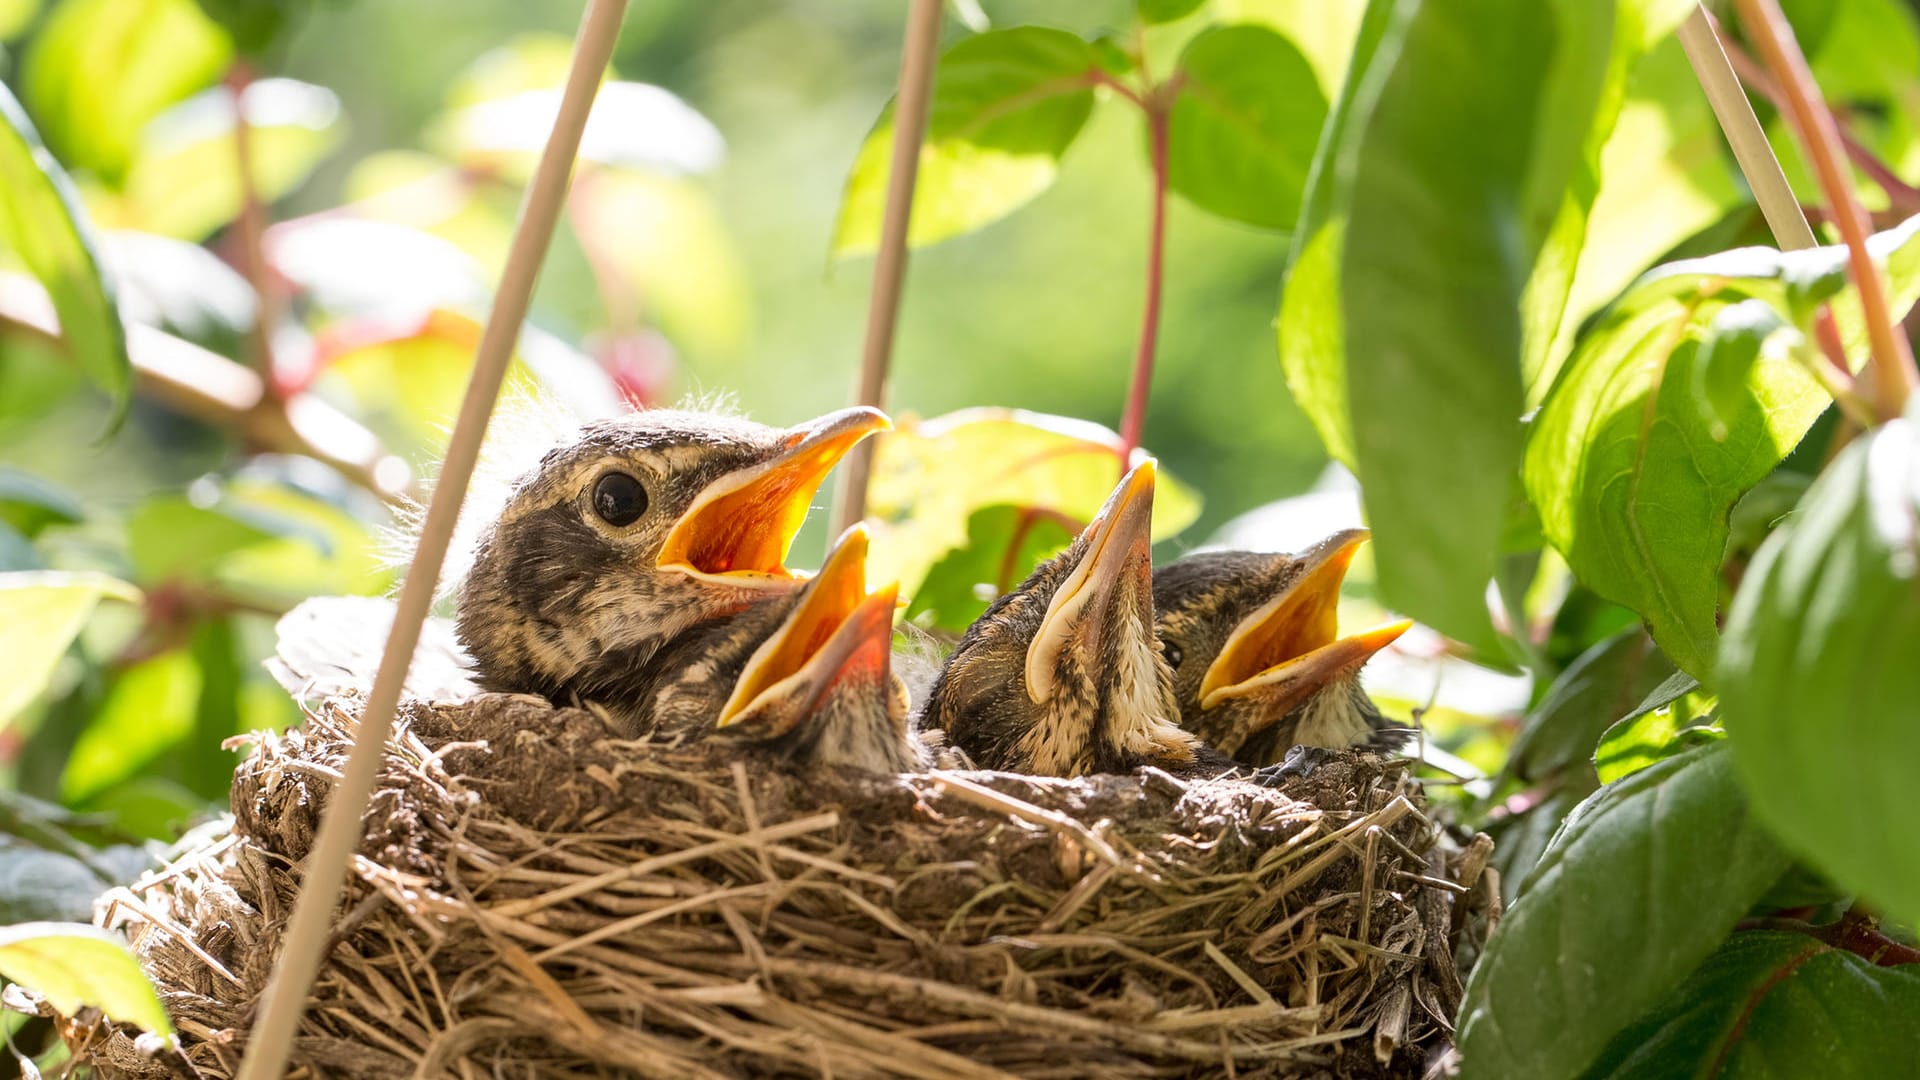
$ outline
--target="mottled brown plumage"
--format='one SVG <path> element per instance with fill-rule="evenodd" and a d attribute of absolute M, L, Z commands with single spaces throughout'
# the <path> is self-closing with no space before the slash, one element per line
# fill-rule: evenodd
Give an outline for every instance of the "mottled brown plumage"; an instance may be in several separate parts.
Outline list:
<path fill-rule="evenodd" d="M 1408 732 L 1384 719 L 1360 685 L 1359 672 L 1365 661 L 1408 626 L 1404 621 L 1347 638 L 1336 637 L 1338 591 L 1348 563 L 1367 532 L 1347 530 L 1298 555 L 1233 552 L 1197 553 L 1161 568 L 1153 577 L 1159 636 L 1170 664 L 1183 727 L 1242 764 L 1259 767 L 1277 764 L 1292 746 L 1396 748 Z"/>
<path fill-rule="evenodd" d="M 1231 765 L 1180 728 L 1170 672 L 1155 641 L 1148 524 L 1151 515 L 1154 468 L 1150 460 L 1128 474 L 1094 520 L 1066 551 L 1040 566 L 1024 583 L 995 602 L 964 636 L 930 692 L 925 721 L 946 731 L 949 741 L 983 768 L 1062 776 L 1125 771 L 1148 764 L 1186 773 Z"/>
<path fill-rule="evenodd" d="M 848 409 L 785 431 L 739 419 L 702 413 L 656 410 L 590 425 L 574 441 L 553 450 L 516 483 L 503 511 L 482 535 L 458 601 L 458 632 L 485 689 L 540 694 L 559 703 L 588 702 L 604 707 L 626 730 L 638 734 L 664 716 L 691 726 L 726 699 L 730 683 L 702 684 L 699 675 L 717 670 L 717 660 L 748 655 L 758 643 L 748 611 L 785 608 L 802 582 L 783 565 L 786 551 L 826 473 L 851 446 L 888 423 L 875 409 Z"/>

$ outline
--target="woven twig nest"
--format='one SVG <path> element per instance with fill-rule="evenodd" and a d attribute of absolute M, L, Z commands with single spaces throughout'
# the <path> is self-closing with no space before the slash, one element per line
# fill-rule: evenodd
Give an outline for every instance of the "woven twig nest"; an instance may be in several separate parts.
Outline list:
<path fill-rule="evenodd" d="M 1344 754 L 1277 789 L 1232 779 L 1185 783 L 1154 771 L 1069 781 L 989 773 L 795 777 L 722 740 L 680 747 L 613 739 L 595 713 L 491 694 L 460 704 L 405 707 L 383 767 L 340 921 L 292 1054 L 296 1068 L 315 1076 L 985 1077 L 1418 1075 L 1445 1041 L 1460 990 L 1447 937 L 1456 917 L 1455 860 L 1399 762 Z M 68 1024 L 79 1058 L 110 1076 L 233 1075 L 301 881 L 299 868 L 347 754 L 356 701 L 332 699 L 301 729 L 259 742 L 234 781 L 234 830 L 101 903 L 102 922 L 124 928 L 180 1030 L 180 1050 L 142 1055 L 128 1030 Z"/>

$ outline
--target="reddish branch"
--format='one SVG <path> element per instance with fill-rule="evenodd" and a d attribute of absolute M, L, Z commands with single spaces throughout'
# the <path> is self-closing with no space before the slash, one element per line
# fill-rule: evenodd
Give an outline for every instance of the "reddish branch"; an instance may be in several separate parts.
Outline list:
<path fill-rule="evenodd" d="M 1152 183 L 1152 203 L 1145 300 L 1135 363 L 1120 428 L 1119 455 L 1123 472 L 1128 467 L 1134 450 L 1141 445 L 1155 359 L 1163 293 L 1165 224 L 1169 179 L 1169 114 L 1180 83 L 1179 75 L 1143 94 L 1102 72 L 1094 72 L 1094 81 L 1110 88 L 1141 109 L 1147 121 L 1151 155 Z"/>
<path fill-rule="evenodd" d="M 1859 293 L 1873 351 L 1867 365 L 1872 369 L 1876 412 L 1884 420 L 1898 416 L 1920 378 L 1907 337 L 1895 331 L 1883 284 L 1866 246 L 1869 222 L 1852 189 L 1851 180 L 1842 163 L 1844 152 L 1835 118 L 1825 104 L 1777 0 L 1735 0 L 1745 28 L 1784 95 L 1785 106 L 1832 209 L 1833 218 L 1848 248 L 1851 275 Z"/>
<path fill-rule="evenodd" d="M 1894 967 L 1920 963 L 1920 950 L 1895 941 L 1880 932 L 1877 920 L 1855 907 L 1849 910 L 1839 921 L 1827 924 L 1815 924 L 1796 918 L 1768 917 L 1741 920 L 1736 929 L 1785 931 L 1805 935 L 1836 949 L 1855 954 L 1880 967 Z"/>

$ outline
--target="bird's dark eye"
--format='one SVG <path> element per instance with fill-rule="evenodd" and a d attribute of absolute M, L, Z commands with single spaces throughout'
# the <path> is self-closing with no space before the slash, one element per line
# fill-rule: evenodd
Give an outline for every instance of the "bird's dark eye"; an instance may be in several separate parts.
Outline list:
<path fill-rule="evenodd" d="M 1163 639 L 1161 643 L 1163 654 L 1168 664 L 1175 668 L 1179 667 L 1184 657 L 1183 651 L 1180 646 L 1169 640 Z"/>
<path fill-rule="evenodd" d="M 593 507 L 598 516 L 611 525 L 622 527 L 632 524 L 644 514 L 648 504 L 647 493 L 639 481 L 628 474 L 613 472 L 602 476 L 596 483 L 593 490 Z"/>

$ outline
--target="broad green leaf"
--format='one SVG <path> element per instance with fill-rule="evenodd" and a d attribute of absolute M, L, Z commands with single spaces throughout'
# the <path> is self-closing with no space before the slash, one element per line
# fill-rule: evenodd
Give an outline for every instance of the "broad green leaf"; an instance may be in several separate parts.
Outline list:
<path fill-rule="evenodd" d="M 1276 229 L 1291 229 L 1299 213 L 1301 196 L 1328 107 L 1311 69 L 1297 48 L 1279 34 L 1258 25 L 1213 26 L 1191 39 L 1178 60 L 1179 86 L 1168 121 L 1168 179 L 1170 188 L 1206 211 L 1235 220 Z"/>
<path fill-rule="evenodd" d="M 84 515 L 84 510 L 73 495 L 60 487 L 32 474 L 0 465 L 0 520 L 26 537 L 34 537 L 49 525 L 77 523 Z"/>
<path fill-rule="evenodd" d="M 208 500 L 161 494 L 143 503 L 129 516 L 126 527 L 129 553 L 137 582 L 150 586 L 177 580 L 204 584 L 216 580 L 225 562 L 243 549 L 272 540 L 276 534 L 269 522 L 248 519 L 223 506 L 203 505 Z"/>
<path fill-rule="evenodd" d="M 1790 312 L 1789 290 L 1814 296 L 1844 277 L 1843 249 L 1821 248 L 1784 254 L 1768 249 L 1745 249 L 1660 267 L 1631 287 L 1584 338 L 1530 428 L 1523 479 L 1547 537 L 1565 555 L 1583 584 L 1641 614 L 1664 651 L 1682 669 L 1701 678 L 1710 672 L 1716 642 L 1720 568 L 1728 537 L 1728 515 L 1736 500 L 1784 459 L 1827 405 L 1827 396 L 1799 366 L 1781 359 L 1749 368 L 1745 398 L 1723 419 L 1728 437 L 1717 440 L 1692 391 L 1700 346 L 1718 312 L 1745 299 L 1761 299 Z M 1889 272 L 1896 315 L 1905 313 L 1920 290 L 1920 218 L 1871 240 Z M 1857 306 L 1850 293 L 1834 302 L 1847 341 L 1858 346 Z"/>
<path fill-rule="evenodd" d="M 1368 0 L 1214 0 L 1213 9 L 1220 21 L 1227 23 L 1259 23 L 1281 33 L 1299 49 L 1313 68 L 1324 96 L 1332 98 L 1340 92 Z"/>
<path fill-rule="evenodd" d="M 1570 816 L 1490 942 L 1469 979 L 1457 1034 L 1465 1079 L 1522 1077 L 1544 1080 L 1579 1076 L 1618 1032 L 1661 999 L 1717 947 L 1734 924 L 1784 871 L 1790 860 L 1748 811 L 1724 744 L 1713 744 L 1670 759 L 1596 793 Z"/>
<path fill-rule="evenodd" d="M 152 762 L 191 733 L 202 686 L 201 669 L 187 649 L 175 649 L 129 667 L 115 678 L 105 700 L 75 744 L 60 778 L 61 801 L 74 806 L 105 790 L 141 774 Z"/>
<path fill-rule="evenodd" d="M 1589 760 L 1601 735 L 1672 674 L 1673 669 L 1640 628 L 1636 627 L 1603 641 L 1578 657 L 1552 684 L 1546 695 L 1530 713 L 1511 750 L 1509 769 L 1521 780 L 1541 780 L 1571 765 Z"/>
<path fill-rule="evenodd" d="M 68 648 L 102 597 L 134 602 L 141 596 L 133 586 L 101 574 L 81 572 L 26 571 L 0 574 L 0 656 L 7 657 L 8 677 L 0 682 L 0 728 L 5 725 L 42 691 Z"/>
<path fill-rule="evenodd" d="M 69 1017 L 85 1006 L 97 1007 L 112 1021 L 133 1024 L 158 1035 L 170 1037 L 174 1030 L 147 976 L 119 937 L 86 924 L 39 922 L 0 928 L 0 975 L 40 993 L 56 1010 Z"/>
<path fill-rule="evenodd" d="M 1190 15 L 1203 6 L 1206 0 L 1136 0 L 1136 9 L 1141 22 L 1149 24 L 1172 22 Z"/>
<path fill-rule="evenodd" d="M 1092 109 L 1099 56 L 1091 44 L 1065 31 L 1028 26 L 992 31 L 966 39 L 943 54 L 937 67 L 925 142 L 920 151 L 908 242 L 919 247 L 978 229 L 1014 211 L 1052 184 L 1062 155 L 1080 131 Z M 859 150 L 847 184 L 831 248 L 836 256 L 869 252 L 878 245 L 894 139 L 891 103 Z"/>
<path fill-rule="evenodd" d="M 1591 775 L 1571 771 L 1557 779 L 1547 794 L 1520 811 L 1489 822 L 1485 830 L 1496 841 L 1492 865 L 1501 872 L 1502 900 L 1510 907 L 1517 899 L 1565 818 L 1599 785 Z"/>
<path fill-rule="evenodd" d="M 1683 672 L 1676 672 L 1659 685 L 1632 711 L 1606 729 L 1592 758 L 1600 782 L 1610 784 L 1700 743 L 1720 738 L 1723 734 L 1714 715 L 1715 697 L 1702 689 L 1698 681 Z"/>
<path fill-rule="evenodd" d="M 41 9 L 42 0 L 0 0 L 0 42 L 11 42 L 21 35 L 31 25 Z"/>
<path fill-rule="evenodd" d="M 132 375 L 120 316 L 110 283 L 103 277 L 91 232 L 68 180 L 4 85 L 0 85 L 0 253 L 10 250 L 47 290 L 59 322 L 63 352 L 116 404 L 112 426 L 117 426 L 130 401 Z"/>
<path fill-rule="evenodd" d="M 0 521 L 0 573 L 45 569 L 45 560 L 31 541 L 9 524 Z"/>
<path fill-rule="evenodd" d="M 235 106 L 232 91 L 222 87 L 205 92 L 165 113 L 148 126 L 140 151 L 118 192 L 95 192 L 91 200 L 97 217 L 112 227 L 199 241 L 237 217 L 243 205 L 234 137 Z M 247 87 L 241 101 L 250 126 L 250 157 L 256 186 L 264 202 L 274 202 L 297 188 L 342 141 L 345 126 L 335 94 L 323 88 L 285 78 L 258 80 Z"/>
<path fill-rule="evenodd" d="M 1614 1039 L 1584 1076 L 1589 1080 L 1739 1080 L 1746 1078 L 1820 1077 L 1824 1080 L 1872 1080 L 1905 1074 L 1920 1057 L 1920 974 L 1914 967 L 1878 968 L 1860 956 L 1833 948 L 1805 934 L 1774 931 L 1736 933 L 1662 1002 Z"/>
<path fill-rule="evenodd" d="M 960 634 L 982 614 L 994 598 L 1023 581 L 1038 564 L 1067 547 L 1084 523 L 1024 507 L 1001 505 L 979 509 L 968 518 L 966 544 L 947 553 L 929 568 L 906 613 L 907 620 Z"/>
<path fill-rule="evenodd" d="M 206 15 L 223 29 L 241 54 L 257 56 L 269 50 L 282 36 L 290 15 L 296 16 L 314 0 L 195 0 Z"/>
<path fill-rule="evenodd" d="M 109 886 L 83 860 L 64 852 L 45 850 L 0 832 L 0 920 L 9 923 L 37 920 L 83 920 L 91 917 L 93 900 Z"/>
<path fill-rule="evenodd" d="M 1016 505 L 1052 511 L 1078 521 L 1090 521 L 1121 477 L 1117 436 L 1106 428 L 1087 422 L 1017 410 L 966 409 L 927 421 L 898 417 L 896 429 L 878 438 L 867 500 L 873 535 L 868 574 L 871 582 L 899 581 L 902 596 L 913 599 L 931 567 L 949 552 L 968 543 L 968 522 L 976 510 L 993 505 Z M 1200 501 L 1196 493 L 1163 470 L 1158 473 L 1152 532 L 1156 542 L 1172 537 L 1199 517 Z"/>
<path fill-rule="evenodd" d="M 26 54 L 22 75 L 23 96 L 62 160 L 111 184 L 117 183 L 137 155 L 144 127 L 168 107 L 217 81 L 231 57 L 231 44 L 221 29 L 207 19 L 192 0 L 61 0 Z"/>
<path fill-rule="evenodd" d="M 1920 642 L 1920 434 L 1913 420 L 1902 418 L 1848 445 L 1809 490 L 1798 511 L 1769 538 L 1751 564 L 1731 605 L 1720 657 L 1721 710 L 1742 776 L 1763 818 L 1810 864 L 1905 919 L 1920 915 L 1920 863 L 1904 824 L 1920 813 L 1920 789 L 1913 785 L 1910 764 L 1920 758 L 1920 726 L 1914 720 L 1920 698 L 1920 666 L 1908 661 Z"/>
<path fill-rule="evenodd" d="M 1764 300 L 1745 300 L 1719 310 L 1706 328 L 1695 363 L 1693 389 L 1696 401 L 1707 418 L 1709 431 L 1718 442 L 1727 439 L 1729 418 L 1737 415 L 1755 366 L 1765 360 L 1775 364 L 1787 361 L 1790 349 L 1804 344 L 1804 339 L 1778 310 Z"/>

